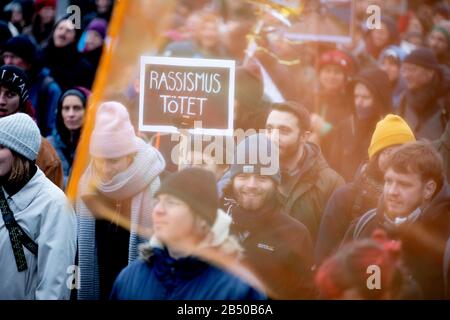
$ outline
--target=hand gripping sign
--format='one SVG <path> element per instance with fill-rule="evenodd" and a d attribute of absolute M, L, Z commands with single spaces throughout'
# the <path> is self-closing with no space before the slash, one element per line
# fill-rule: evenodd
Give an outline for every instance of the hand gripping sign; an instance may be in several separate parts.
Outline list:
<path fill-rule="evenodd" d="M 231 136 L 233 131 L 234 90 L 235 80 L 235 62 L 231 60 L 201 59 L 141 56 L 139 119 L 139 131 L 178 133 L 182 129 L 187 129 L 191 134 L 225 135 Z M 201 123 L 200 127 L 193 125 Z"/>

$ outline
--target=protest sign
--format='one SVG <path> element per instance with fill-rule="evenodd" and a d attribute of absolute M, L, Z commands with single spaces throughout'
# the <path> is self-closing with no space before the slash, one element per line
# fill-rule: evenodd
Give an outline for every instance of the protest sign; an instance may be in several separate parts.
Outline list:
<path fill-rule="evenodd" d="M 232 135 L 233 131 L 235 71 L 235 62 L 231 60 L 199 59 L 163 57 L 149 57 L 143 56 L 141 60 L 139 118 L 139 130 L 144 131 L 178 133 L 180 129 L 185 129 L 194 134 L 221 135 Z"/>

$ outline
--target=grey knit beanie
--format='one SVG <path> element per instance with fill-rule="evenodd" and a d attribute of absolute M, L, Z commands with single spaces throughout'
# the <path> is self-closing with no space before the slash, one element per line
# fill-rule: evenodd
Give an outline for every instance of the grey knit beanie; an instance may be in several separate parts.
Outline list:
<path fill-rule="evenodd" d="M 36 158 L 40 148 L 41 140 L 40 132 L 37 126 L 31 117 L 23 113 L 17 113 L 6 117 L 0 118 L 0 145 L 12 150 L 30 160 L 34 161 Z"/>
<path fill-rule="evenodd" d="M 237 145 L 233 163 L 230 168 L 230 175 L 231 181 L 237 174 L 247 173 L 267 176 L 273 179 L 277 185 L 281 183 L 281 175 L 279 165 L 279 150 L 277 146 L 262 133 L 259 133 L 248 136 Z"/>

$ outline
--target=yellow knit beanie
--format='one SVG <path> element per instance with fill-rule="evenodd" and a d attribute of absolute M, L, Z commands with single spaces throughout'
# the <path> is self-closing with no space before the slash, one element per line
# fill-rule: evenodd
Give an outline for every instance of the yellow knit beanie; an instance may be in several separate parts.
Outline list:
<path fill-rule="evenodd" d="M 378 152 L 388 147 L 395 145 L 403 144 L 412 141 L 416 140 L 413 132 L 404 119 L 399 116 L 391 114 L 388 114 L 386 117 L 378 122 L 374 131 L 368 151 L 369 158 L 371 158 Z"/>

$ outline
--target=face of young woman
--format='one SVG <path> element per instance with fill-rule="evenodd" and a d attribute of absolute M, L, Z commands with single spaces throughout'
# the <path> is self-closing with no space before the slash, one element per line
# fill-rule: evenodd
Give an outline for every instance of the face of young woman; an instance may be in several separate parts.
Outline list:
<path fill-rule="evenodd" d="M 13 155 L 9 149 L 1 145 L 0 146 L 0 177 L 7 177 L 10 173 L 12 168 L 13 160 Z"/>
<path fill-rule="evenodd" d="M 19 108 L 20 104 L 20 99 L 19 95 L 15 92 L 6 87 L 2 86 L 0 86 L 0 118 L 3 117 L 10 115 L 17 112 Z"/>
<path fill-rule="evenodd" d="M 178 249 L 185 248 L 190 245 L 194 245 L 201 240 L 196 235 L 196 220 L 190 207 L 183 201 L 169 194 L 162 194 L 157 197 L 157 203 L 152 212 L 152 219 L 154 231 L 154 236 L 168 247 Z"/>
<path fill-rule="evenodd" d="M 80 98 L 76 96 L 68 96 L 63 99 L 62 108 L 61 112 L 64 124 L 66 128 L 72 131 L 80 129 L 84 121 L 85 109 L 82 102 Z"/>
<path fill-rule="evenodd" d="M 132 163 L 132 159 L 128 156 L 121 157 L 112 159 L 100 158 L 94 158 L 94 163 L 95 169 L 99 176 L 102 181 L 106 183 L 112 180 L 115 176 L 121 172 L 125 171 L 130 165 Z"/>

